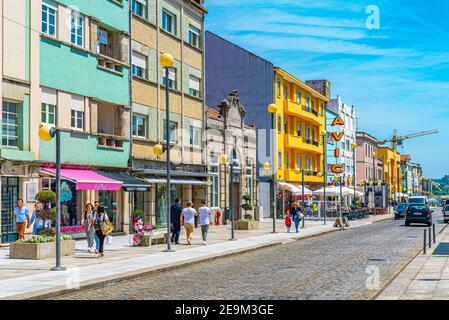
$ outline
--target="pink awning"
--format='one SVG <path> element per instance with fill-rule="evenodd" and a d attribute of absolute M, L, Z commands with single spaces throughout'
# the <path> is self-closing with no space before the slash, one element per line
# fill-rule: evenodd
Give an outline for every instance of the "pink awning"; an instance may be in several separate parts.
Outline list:
<path fill-rule="evenodd" d="M 99 174 L 94 171 L 90 170 L 63 169 L 62 169 L 61 170 L 61 177 L 76 182 L 76 190 L 89 190 L 110 191 L 114 191 L 122 189 L 123 182 L 112 179 Z M 42 168 L 42 170 L 54 175 L 56 174 L 56 168 Z"/>

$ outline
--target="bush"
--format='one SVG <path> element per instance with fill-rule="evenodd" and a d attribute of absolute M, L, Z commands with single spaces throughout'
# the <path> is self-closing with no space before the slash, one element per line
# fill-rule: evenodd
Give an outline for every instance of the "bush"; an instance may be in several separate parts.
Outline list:
<path fill-rule="evenodd" d="M 56 193 L 50 190 L 45 190 L 38 192 L 35 198 L 36 198 L 37 201 L 41 202 L 44 206 L 49 203 L 54 204 L 56 201 Z"/>
<path fill-rule="evenodd" d="M 249 202 L 251 201 L 251 196 L 247 194 L 246 194 L 242 196 L 242 199 Z"/>
<path fill-rule="evenodd" d="M 244 220 L 248 220 L 252 221 L 254 219 L 252 215 L 250 214 L 245 214 L 243 217 Z"/>
<path fill-rule="evenodd" d="M 19 240 L 15 243 L 43 243 L 56 242 L 56 237 L 54 236 L 47 236 L 41 235 L 37 235 L 27 240 Z M 68 240 L 72 240 L 72 237 L 71 237 L 67 235 L 61 235 L 60 239 L 63 241 Z"/>
<path fill-rule="evenodd" d="M 54 228 L 45 228 L 47 229 L 43 229 L 38 232 L 38 235 L 41 236 L 50 237 L 54 237 L 56 234 L 56 229 Z"/>
<path fill-rule="evenodd" d="M 250 204 L 243 204 L 242 207 L 245 211 L 249 211 L 253 210 L 253 206 Z"/>

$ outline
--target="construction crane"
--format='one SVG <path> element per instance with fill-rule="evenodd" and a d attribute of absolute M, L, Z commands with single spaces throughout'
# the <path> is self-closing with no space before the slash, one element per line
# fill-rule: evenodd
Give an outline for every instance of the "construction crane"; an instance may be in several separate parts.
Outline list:
<path fill-rule="evenodd" d="M 391 139 L 387 140 L 379 141 L 376 143 L 379 145 L 383 145 L 391 141 L 392 149 L 396 151 L 398 146 L 399 146 L 403 145 L 403 141 L 409 139 L 417 138 L 419 137 L 431 135 L 440 133 L 438 129 L 433 129 L 435 130 L 424 131 L 404 136 L 398 136 L 397 134 L 397 130 L 395 130 L 393 135 Z"/>

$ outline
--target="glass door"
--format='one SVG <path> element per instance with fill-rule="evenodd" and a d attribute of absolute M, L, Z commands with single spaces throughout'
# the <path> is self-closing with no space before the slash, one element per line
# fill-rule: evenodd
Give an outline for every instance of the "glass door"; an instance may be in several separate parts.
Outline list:
<path fill-rule="evenodd" d="M 2 177 L 1 180 L 1 243 L 15 242 L 18 238 L 17 230 L 15 224 L 13 211 L 16 206 L 19 196 L 19 178 L 12 178 Z"/>

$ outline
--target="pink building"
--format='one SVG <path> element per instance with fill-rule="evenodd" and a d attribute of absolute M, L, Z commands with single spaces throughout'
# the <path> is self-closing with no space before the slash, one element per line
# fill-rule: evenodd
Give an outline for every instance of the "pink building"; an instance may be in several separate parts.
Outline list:
<path fill-rule="evenodd" d="M 370 134 L 363 132 L 356 132 L 356 142 L 357 146 L 356 151 L 357 175 L 358 183 L 362 180 L 368 182 L 382 182 L 383 172 L 383 165 L 382 160 L 378 158 L 378 148 L 377 144 L 378 140 Z M 375 157 L 373 161 L 372 154 L 375 153 Z"/>

